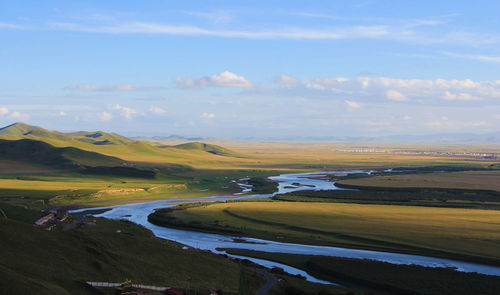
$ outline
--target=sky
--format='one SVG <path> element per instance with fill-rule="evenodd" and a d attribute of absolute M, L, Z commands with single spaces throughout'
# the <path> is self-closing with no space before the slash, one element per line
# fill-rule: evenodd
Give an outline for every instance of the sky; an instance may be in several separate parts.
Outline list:
<path fill-rule="evenodd" d="M 20 121 L 60 131 L 95 130 L 113 131 L 126 135 L 179 135 L 195 137 L 270 138 L 349 136 L 420 135 L 451 133 L 471 133 L 478 134 L 500 132 L 500 1 L 386 1 L 378 0 L 346 1 L 44 1 L 0 1 L 0 126 Z"/>

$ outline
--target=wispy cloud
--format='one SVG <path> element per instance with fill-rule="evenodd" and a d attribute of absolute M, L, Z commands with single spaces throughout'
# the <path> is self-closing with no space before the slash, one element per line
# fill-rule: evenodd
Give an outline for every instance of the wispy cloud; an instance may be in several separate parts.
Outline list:
<path fill-rule="evenodd" d="M 249 80 L 242 76 L 233 73 L 228 71 L 221 72 L 222 73 L 200 78 L 191 78 L 193 77 L 185 78 L 177 78 L 175 82 L 176 82 L 178 88 L 185 89 L 200 89 L 206 87 L 218 87 L 241 88 L 248 88 L 254 86 Z"/>
<path fill-rule="evenodd" d="M 79 91 L 86 91 L 109 92 L 132 91 L 145 91 L 160 90 L 164 90 L 168 87 L 157 86 L 141 87 L 136 87 L 132 85 L 128 84 L 123 84 L 107 86 L 101 86 L 90 84 L 81 84 L 77 85 L 71 85 L 64 87 L 64 90 Z"/>
<path fill-rule="evenodd" d="M 162 24 L 154 23 L 136 22 L 105 26 L 90 26 L 74 23 L 69 23 L 59 22 L 50 24 L 50 29 L 87 32 L 121 34 L 156 34 L 179 35 L 206 36 L 233 38 L 266 39 L 340 39 L 366 37 L 374 38 L 389 35 L 388 26 L 379 25 L 371 26 L 357 26 L 337 28 L 319 28 L 315 29 L 295 28 L 287 28 L 280 30 L 224 30 L 208 29 L 195 26 Z"/>
<path fill-rule="evenodd" d="M 290 85 L 287 89 L 291 87 L 299 89 L 302 88 L 302 95 L 312 95 L 320 93 L 329 93 L 329 97 L 337 97 L 341 98 L 347 95 L 351 97 L 356 97 L 360 99 L 379 100 L 387 99 L 392 101 L 401 102 L 409 101 L 413 100 L 417 103 L 435 103 L 441 101 L 469 103 L 485 100 L 491 100 L 500 99 L 500 80 L 488 81 L 474 81 L 469 79 L 461 80 L 456 80 L 436 79 L 432 80 L 410 79 L 404 79 L 381 77 L 360 77 L 352 79 L 343 77 L 335 78 L 316 78 L 309 80 L 298 81 L 298 83 Z M 309 93 L 306 89 L 310 89 Z"/>
<path fill-rule="evenodd" d="M 362 107 L 362 104 L 354 101 L 346 100 L 344 102 L 348 108 L 348 109 L 353 110 L 358 109 Z"/>
<path fill-rule="evenodd" d="M 221 23 L 226 23 L 234 19 L 236 13 L 233 11 L 222 10 L 207 12 L 201 11 L 190 11 L 184 12 L 189 15 L 206 19 L 211 21 L 216 24 Z"/>
<path fill-rule="evenodd" d="M 292 15 L 303 16 L 353 22 L 349 24 L 333 24 L 314 27 L 307 26 L 267 26 L 275 29 L 264 29 L 246 25 L 244 30 L 238 26 L 233 29 L 219 26 L 204 27 L 199 25 L 161 23 L 142 21 L 134 21 L 120 22 L 119 20 L 95 19 L 89 22 L 73 22 L 57 21 L 44 24 L 34 27 L 28 27 L 10 23 L 0 23 L 0 28 L 15 29 L 50 30 L 113 34 L 155 34 L 193 36 L 207 36 L 227 38 L 264 39 L 338 40 L 345 39 L 378 39 L 410 43 L 437 44 L 446 44 L 450 43 L 477 46 L 483 44 L 495 44 L 500 43 L 500 34 L 469 31 L 445 28 L 431 31 L 420 28 L 428 26 L 437 26 L 445 23 L 450 16 L 446 16 L 417 19 L 363 18 L 354 18 L 339 16 L 331 16 L 319 13 L 288 13 Z M 215 22 L 226 22 L 232 19 L 232 13 L 223 11 L 219 12 L 187 12 L 188 14 L 209 19 Z"/>
<path fill-rule="evenodd" d="M 275 77 L 274 81 L 279 84 L 284 85 L 296 85 L 300 83 L 299 80 L 291 76 L 284 74 L 282 74 Z"/>
<path fill-rule="evenodd" d="M 443 52 L 444 55 L 452 57 L 465 59 L 490 62 L 500 63 L 500 56 L 481 55 L 475 54 L 461 54 L 450 52 Z"/>
<path fill-rule="evenodd" d="M 150 106 L 149 111 L 154 114 L 162 114 L 167 113 L 165 112 L 167 111 L 162 108 L 155 106 Z"/>
<path fill-rule="evenodd" d="M 28 29 L 28 27 L 20 25 L 10 23 L 0 22 L 0 29 Z"/>
<path fill-rule="evenodd" d="M 386 95 L 387 99 L 397 101 L 403 102 L 401 101 L 407 101 L 409 100 L 407 96 L 406 96 L 400 92 L 395 90 L 388 90 L 386 93 Z"/>
<path fill-rule="evenodd" d="M 29 119 L 31 115 L 23 113 L 17 111 L 10 113 L 10 117 L 15 120 L 20 120 L 24 121 Z"/>
<path fill-rule="evenodd" d="M 425 123 L 425 127 L 432 129 L 455 129 L 472 127 L 474 128 L 490 126 L 490 123 L 487 122 L 483 120 L 481 121 L 457 121 L 449 120 L 445 117 L 440 120 L 432 121 Z"/>
<path fill-rule="evenodd" d="M 112 107 L 112 108 L 116 110 L 119 110 L 122 116 L 129 120 L 132 119 L 132 115 L 136 114 L 137 112 L 137 111 L 129 107 L 122 106 L 118 104 Z"/>
<path fill-rule="evenodd" d="M 201 118 L 210 119 L 216 118 L 214 117 L 216 116 L 212 113 L 209 113 L 205 112 L 203 114 L 202 112 Z"/>
<path fill-rule="evenodd" d="M 105 111 L 100 114 L 99 115 L 100 120 L 104 121 L 108 121 L 112 119 L 113 116 L 109 113 Z"/>

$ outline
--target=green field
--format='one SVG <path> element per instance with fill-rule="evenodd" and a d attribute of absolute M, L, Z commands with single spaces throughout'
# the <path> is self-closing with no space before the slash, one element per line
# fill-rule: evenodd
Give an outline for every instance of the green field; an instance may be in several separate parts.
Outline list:
<path fill-rule="evenodd" d="M 444 294 L 465 295 L 475 294 L 490 295 L 497 295 L 500 288 L 500 281 L 497 277 L 470 273 L 457 272 L 453 270 L 440 268 L 440 269 L 409 265 L 397 265 L 375 261 L 321 256 L 272 253 L 235 249 L 227 249 L 228 253 L 264 259 L 287 264 L 305 270 L 319 278 L 339 283 L 352 288 L 364 290 L 369 294 L 415 294 L 438 295 Z"/>
<path fill-rule="evenodd" d="M 496 210 L 463 209 L 404 206 L 301 202 L 276 202 L 245 202 L 223 203 L 190 207 L 184 210 L 163 209 L 152 215 L 150 221 L 161 224 L 192 228 L 200 230 L 227 232 L 267 239 L 326 245 L 338 245 L 361 248 L 389 250 L 399 252 L 415 253 L 500 264 L 500 216 Z"/>
<path fill-rule="evenodd" d="M 413 174 L 389 175 L 361 178 L 340 180 L 339 183 L 343 184 L 352 185 L 363 187 L 383 187 L 406 188 L 448 188 L 457 189 L 480 190 L 489 190 L 500 191 L 500 170 L 495 170 L 491 171 L 473 171 L 451 172 L 440 172 Z"/>

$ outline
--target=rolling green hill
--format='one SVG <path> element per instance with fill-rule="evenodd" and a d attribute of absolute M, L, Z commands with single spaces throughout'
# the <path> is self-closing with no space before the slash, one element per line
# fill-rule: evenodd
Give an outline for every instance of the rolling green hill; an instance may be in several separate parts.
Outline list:
<path fill-rule="evenodd" d="M 66 133 L 55 131 L 50 131 L 43 128 L 22 123 L 16 123 L 0 129 L 0 140 L 17 140 L 26 139 L 44 142 L 56 148 L 76 148 L 77 150 L 66 150 L 66 158 L 88 166 L 117 166 L 108 164 L 99 164 L 108 161 L 101 159 L 96 161 L 94 156 L 84 161 L 77 151 L 84 151 L 97 153 L 101 155 L 123 160 L 120 164 L 125 161 L 143 167 L 171 167 L 172 165 L 186 167 L 206 168 L 237 167 L 243 163 L 251 161 L 234 152 L 219 146 L 197 142 L 190 143 L 173 146 L 166 146 L 160 147 L 144 141 L 136 141 L 114 133 L 108 133 L 100 131 L 92 132 L 83 131 L 70 133 Z"/>
<path fill-rule="evenodd" d="M 0 138 L 13 140 L 18 139 L 52 140 L 73 141 L 79 141 L 98 145 L 121 144 L 129 144 L 134 142 L 133 140 L 117 134 L 98 131 L 94 132 L 82 131 L 70 133 L 64 133 L 56 131 L 50 131 L 40 127 L 30 125 L 20 122 L 18 122 L 0 129 Z"/>
<path fill-rule="evenodd" d="M 238 156 L 236 153 L 230 150 L 217 145 L 203 143 L 201 142 L 189 142 L 191 143 L 187 143 L 171 146 L 165 148 L 174 148 L 178 149 L 189 150 L 204 151 L 215 155 L 224 156 Z"/>
<path fill-rule="evenodd" d="M 107 156 L 97 153 L 87 151 L 72 147 L 57 148 L 45 142 L 29 139 L 21 139 L 19 140 L 0 140 L 0 159 L 5 160 L 34 163 L 55 167 L 65 168 L 81 166 L 120 166 L 124 161 L 118 158 Z"/>

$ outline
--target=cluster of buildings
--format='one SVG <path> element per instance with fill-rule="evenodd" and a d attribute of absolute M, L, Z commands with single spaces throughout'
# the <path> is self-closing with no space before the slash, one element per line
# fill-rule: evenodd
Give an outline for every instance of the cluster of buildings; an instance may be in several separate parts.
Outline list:
<path fill-rule="evenodd" d="M 56 210 L 51 210 L 49 214 L 46 215 L 35 221 L 35 225 L 38 227 L 43 228 L 50 231 L 51 230 L 55 227 L 58 222 L 61 222 L 65 220 L 69 215 L 68 211 L 63 209 L 58 209 Z"/>
<path fill-rule="evenodd" d="M 387 153 L 391 154 L 412 155 L 428 156 L 447 157 L 472 158 L 477 159 L 500 159 L 500 154 L 496 153 L 467 152 L 450 152 L 428 151 L 420 151 L 388 150 L 380 150 L 369 148 L 361 148 L 357 149 L 352 149 L 334 150 L 338 152 L 359 153 Z"/>
<path fill-rule="evenodd" d="M 159 293 L 169 295 L 185 295 L 186 293 L 173 288 L 167 287 L 162 287 L 146 285 L 137 284 L 133 284 L 130 280 L 126 280 L 125 282 L 121 283 L 99 282 L 85 282 L 90 286 L 97 288 L 115 288 L 116 294 L 125 295 L 140 295 L 153 294 L 157 294 Z M 195 293 L 201 295 L 217 295 L 218 293 L 214 290 L 202 290 Z"/>

